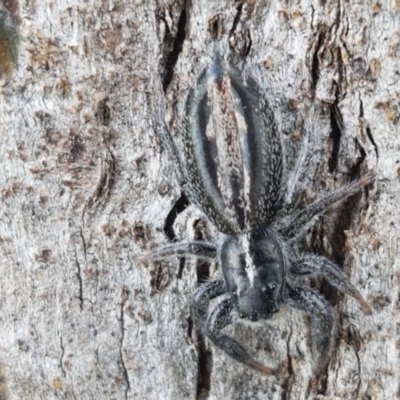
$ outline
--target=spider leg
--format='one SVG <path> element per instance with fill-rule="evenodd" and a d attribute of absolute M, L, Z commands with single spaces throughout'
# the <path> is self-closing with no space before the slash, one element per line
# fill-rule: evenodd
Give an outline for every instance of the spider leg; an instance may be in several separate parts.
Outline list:
<path fill-rule="evenodd" d="M 332 309 L 325 299 L 311 289 L 306 289 L 299 287 L 292 288 L 288 286 L 288 303 L 296 308 L 306 312 L 311 318 L 311 334 L 312 350 L 315 358 L 317 356 L 316 371 L 319 372 L 326 366 L 329 360 L 333 321 Z"/>
<path fill-rule="evenodd" d="M 208 310 L 209 302 L 213 299 L 227 292 L 225 281 L 222 279 L 217 279 L 200 285 L 193 297 L 191 305 L 192 315 L 194 316 L 196 323 L 200 324 L 200 328 L 203 330 Z"/>
<path fill-rule="evenodd" d="M 358 180 L 350 183 L 344 186 L 316 201 L 310 204 L 303 209 L 296 212 L 289 218 L 283 222 L 283 226 L 280 230 L 280 233 L 287 238 L 293 238 L 301 233 L 305 231 L 305 230 L 312 221 L 314 217 L 323 212 L 331 206 L 352 196 L 361 191 L 361 189 L 373 181 L 374 177 L 374 173 L 369 173 Z"/>
<path fill-rule="evenodd" d="M 283 198 L 283 207 L 293 206 L 293 200 L 297 198 L 299 194 L 301 187 L 301 183 L 300 177 L 301 173 L 304 173 L 304 166 L 306 158 L 309 153 L 309 145 L 312 138 L 316 136 L 316 131 L 319 127 L 317 123 L 316 123 L 319 119 L 319 113 L 314 110 L 309 110 L 309 116 L 305 122 L 304 136 L 300 150 L 296 160 L 295 166 L 291 171 L 288 176 L 286 188 Z"/>
<path fill-rule="evenodd" d="M 325 257 L 309 254 L 291 263 L 290 270 L 294 275 L 321 275 L 326 278 L 329 283 L 340 291 L 356 299 L 365 313 L 371 313 L 370 306 L 363 298 L 359 292 L 351 283 L 349 279 L 346 275 L 337 265 L 326 258 Z"/>
<path fill-rule="evenodd" d="M 215 261 L 217 254 L 217 250 L 216 246 L 210 243 L 201 241 L 196 241 L 192 242 L 181 242 L 169 244 L 135 257 L 136 261 L 143 262 L 149 260 L 158 260 L 190 256 L 211 261 Z"/>
<path fill-rule="evenodd" d="M 152 106 L 153 115 L 155 116 L 155 122 L 154 120 L 156 134 L 161 140 L 163 145 L 166 149 L 168 153 L 168 156 L 172 158 L 173 162 L 176 167 L 177 176 L 181 183 L 184 181 L 184 167 L 176 146 L 174 142 L 170 131 L 165 120 L 165 111 L 166 107 L 164 93 L 164 89 L 161 82 L 160 78 L 154 78 L 153 82 L 154 88 L 153 93 L 154 97 L 154 101 L 151 106 Z"/>
<path fill-rule="evenodd" d="M 237 341 L 228 335 L 221 333 L 222 329 L 234 322 L 235 308 L 230 299 L 226 299 L 217 305 L 215 309 L 210 314 L 207 319 L 205 329 L 206 336 L 219 348 L 227 353 L 232 358 L 264 374 L 270 375 L 275 374 L 274 370 L 259 363 L 252 359 L 245 348 Z"/>

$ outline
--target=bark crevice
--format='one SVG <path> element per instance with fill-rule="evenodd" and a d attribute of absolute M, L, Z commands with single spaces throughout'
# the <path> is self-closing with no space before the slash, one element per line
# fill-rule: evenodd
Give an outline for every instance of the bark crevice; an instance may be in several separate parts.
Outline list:
<path fill-rule="evenodd" d="M 330 138 L 332 142 L 332 150 L 331 155 L 328 161 L 329 171 L 332 174 L 337 168 L 339 151 L 340 149 L 340 142 L 341 140 L 343 123 L 340 111 L 336 103 L 334 103 L 330 111 L 330 115 L 331 129 Z"/>
<path fill-rule="evenodd" d="M 174 69 L 177 62 L 183 46 L 186 36 L 187 15 L 186 4 L 184 4 L 178 21 L 177 32 L 175 38 L 173 42 L 172 50 L 168 53 L 166 57 L 165 68 L 165 73 L 163 81 L 163 90 L 165 94 L 169 86 L 172 81 L 174 73 Z"/>
<path fill-rule="evenodd" d="M 77 253 L 75 253 L 76 261 L 76 266 L 77 270 L 76 275 L 78 282 L 78 295 L 77 297 L 79 301 L 79 305 L 81 312 L 83 309 L 83 305 L 84 301 L 83 294 L 83 282 L 81 272 L 81 267 L 79 262 Z"/>
<path fill-rule="evenodd" d="M 121 303 L 120 308 L 120 334 L 119 353 L 119 357 L 123 375 L 125 382 L 126 387 L 125 390 L 125 399 L 128 400 L 128 393 L 131 387 L 130 382 L 128 371 L 125 364 L 123 352 L 125 333 L 125 320 L 124 322 L 125 314 L 124 309 L 128 294 L 125 290 L 123 290 Z"/>

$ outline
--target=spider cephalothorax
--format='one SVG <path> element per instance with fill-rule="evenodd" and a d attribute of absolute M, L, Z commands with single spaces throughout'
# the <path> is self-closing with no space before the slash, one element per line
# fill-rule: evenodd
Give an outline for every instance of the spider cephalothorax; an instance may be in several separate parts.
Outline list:
<path fill-rule="evenodd" d="M 265 230 L 256 234 L 252 233 L 236 236 L 226 237 L 221 247 L 220 261 L 227 290 L 231 296 L 234 305 L 238 312 L 240 318 L 247 318 L 252 321 L 271 318 L 274 313 L 278 312 L 283 299 L 283 295 L 285 287 L 285 273 L 288 261 L 274 232 Z"/>
<path fill-rule="evenodd" d="M 291 203 L 291 198 L 297 198 L 300 190 L 298 183 L 303 157 L 301 153 L 292 174 L 285 173 L 282 141 L 276 126 L 271 108 L 252 77 L 245 78 L 235 67 L 230 66 L 217 55 L 209 68 L 202 73 L 196 85 L 186 96 L 185 116 L 179 130 L 182 140 L 181 146 L 175 143 L 164 122 L 162 98 L 156 106 L 157 129 L 178 165 L 177 169 L 189 198 L 202 210 L 220 233 L 220 238 L 214 243 L 199 241 L 167 245 L 143 256 L 147 259 L 190 256 L 217 261 L 222 270 L 222 276 L 199 287 L 192 301 L 192 311 L 195 321 L 212 342 L 232 357 L 263 373 L 270 374 L 275 371 L 254 361 L 242 345 L 221 331 L 239 317 L 250 321 L 269 320 L 285 303 L 311 315 L 312 345 L 318 371 L 328 362 L 333 322 L 332 309 L 322 295 L 307 287 L 303 287 L 297 277 L 305 275 L 322 275 L 337 289 L 355 298 L 366 312 L 370 311 L 368 305 L 340 268 L 326 258 L 312 254 L 296 254 L 292 248 L 316 216 L 324 212 L 332 205 L 357 193 L 372 180 L 372 175 L 368 174 L 301 208 Z M 209 310 L 210 300 L 219 296 L 226 296 L 213 310 Z"/>

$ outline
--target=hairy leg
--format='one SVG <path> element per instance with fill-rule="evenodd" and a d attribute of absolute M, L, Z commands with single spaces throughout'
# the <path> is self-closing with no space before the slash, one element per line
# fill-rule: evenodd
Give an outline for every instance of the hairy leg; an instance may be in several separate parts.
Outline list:
<path fill-rule="evenodd" d="M 231 357 L 240 362 L 264 374 L 270 375 L 271 374 L 276 374 L 274 370 L 259 363 L 252 359 L 245 348 L 237 341 L 231 337 L 220 331 L 233 322 L 234 314 L 234 307 L 230 299 L 226 299 L 217 305 L 215 309 L 211 313 L 207 319 L 205 332 L 207 337 L 219 348 L 225 352 Z"/>
<path fill-rule="evenodd" d="M 300 176 L 304 172 L 304 167 L 307 156 L 310 156 L 309 148 L 310 144 L 317 135 L 320 130 L 318 122 L 320 119 L 320 113 L 313 108 L 308 110 L 308 117 L 305 121 L 304 131 L 304 135 L 299 153 L 296 160 L 294 167 L 289 173 L 285 192 L 283 196 L 283 207 L 287 208 L 291 208 L 296 204 L 293 204 L 297 199 L 302 188 Z"/>
<path fill-rule="evenodd" d="M 209 303 L 212 299 L 224 294 L 227 290 L 225 282 L 223 279 L 217 279 L 200 285 L 193 297 L 191 305 L 192 314 L 194 318 L 196 323 L 199 324 L 201 329 L 203 330 L 205 321 L 207 316 Z"/>
<path fill-rule="evenodd" d="M 309 254 L 291 263 L 290 270 L 294 275 L 322 275 L 333 286 L 342 292 L 356 299 L 361 306 L 364 312 L 369 314 L 371 312 L 369 304 L 365 301 L 359 292 L 351 283 L 349 279 L 343 271 L 335 264 L 326 258 L 325 257 Z"/>
<path fill-rule="evenodd" d="M 152 76 L 152 96 L 154 100 L 151 106 L 155 121 L 154 120 L 156 134 L 161 140 L 163 145 L 168 153 L 168 156 L 172 158 L 173 164 L 176 166 L 175 171 L 180 182 L 184 183 L 184 168 L 176 146 L 174 142 L 170 131 L 165 121 L 165 111 L 166 107 L 163 87 L 162 86 L 161 79 L 157 76 Z"/>
<path fill-rule="evenodd" d="M 181 242 L 170 244 L 134 257 L 137 261 L 142 262 L 149 260 L 158 260 L 174 258 L 181 257 L 195 257 L 206 260 L 211 261 L 215 261 L 217 256 L 217 250 L 216 246 L 210 243 L 201 241 L 196 241 L 192 242 Z"/>
<path fill-rule="evenodd" d="M 311 289 L 306 289 L 298 287 L 292 288 L 288 286 L 287 288 L 288 294 L 288 303 L 296 308 L 306 312 L 311 318 L 311 339 L 313 355 L 317 358 L 316 364 L 314 369 L 316 373 L 321 372 L 328 362 L 330 353 L 333 321 L 332 309 L 325 299 Z"/>
<path fill-rule="evenodd" d="M 299 210 L 283 221 L 283 227 L 279 230 L 282 235 L 287 238 L 292 238 L 305 231 L 315 216 L 324 212 L 331 206 L 337 203 L 345 200 L 361 191 L 361 189 L 373 181 L 375 175 L 373 173 L 369 173 L 358 180 L 350 183 L 344 186 Z"/>

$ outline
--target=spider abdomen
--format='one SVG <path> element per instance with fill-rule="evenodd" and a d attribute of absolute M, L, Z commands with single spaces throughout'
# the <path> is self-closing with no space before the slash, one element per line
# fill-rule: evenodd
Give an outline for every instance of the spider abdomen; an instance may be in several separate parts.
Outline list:
<path fill-rule="evenodd" d="M 195 88 L 189 92 L 186 109 L 187 113 L 186 125 L 183 134 L 183 163 L 190 196 L 208 216 L 220 231 L 226 233 L 235 233 L 257 229 L 265 226 L 276 211 L 281 194 L 282 178 L 282 148 L 271 108 L 252 78 L 244 79 L 235 67 L 228 66 L 217 56 L 211 67 L 202 73 Z"/>

